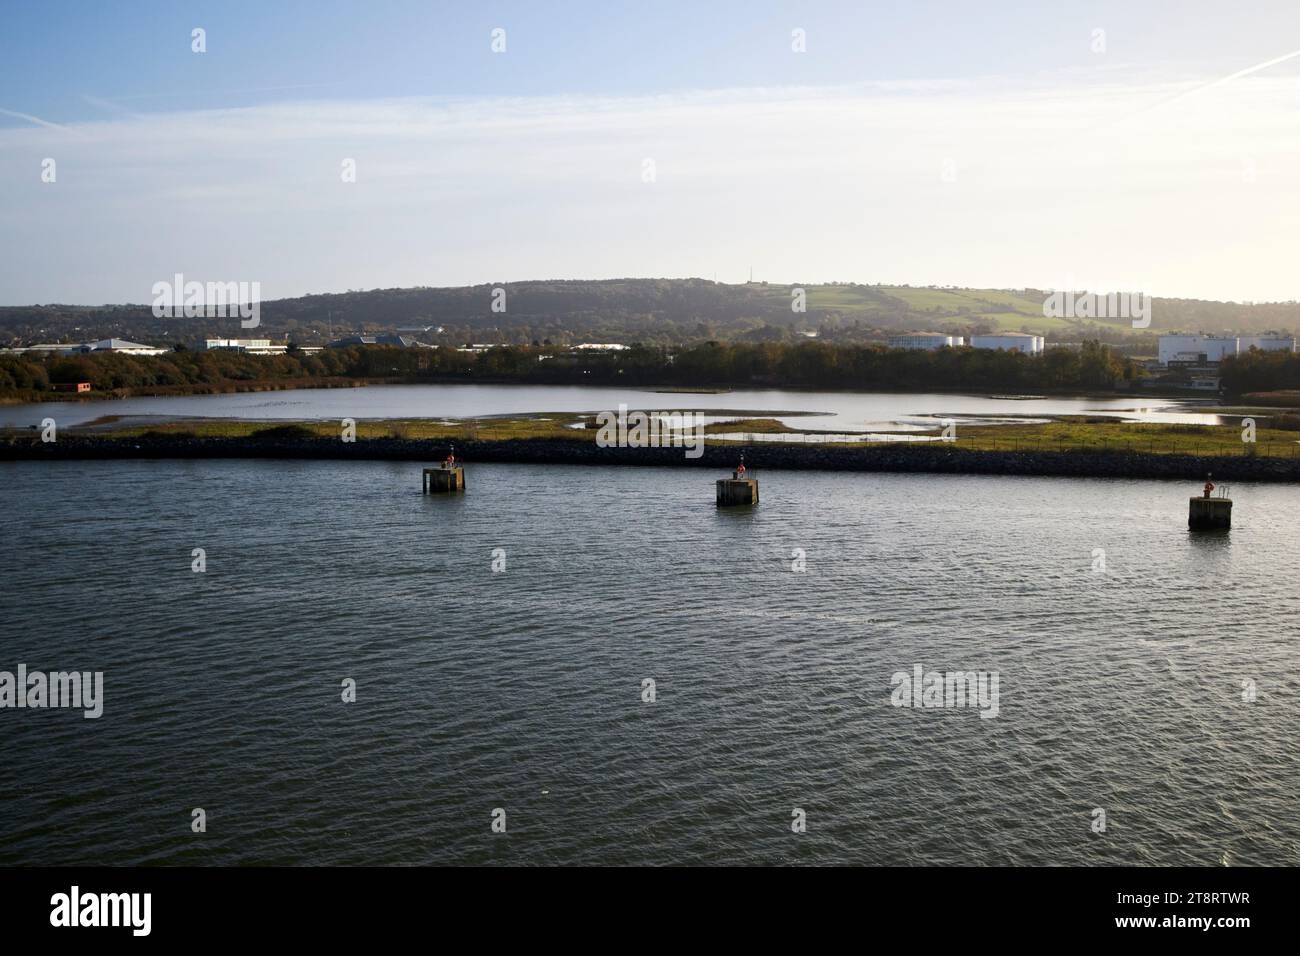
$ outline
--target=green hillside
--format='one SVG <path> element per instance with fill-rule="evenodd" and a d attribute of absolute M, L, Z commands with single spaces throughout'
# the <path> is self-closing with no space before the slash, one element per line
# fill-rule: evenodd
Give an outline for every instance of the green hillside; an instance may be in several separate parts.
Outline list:
<path fill-rule="evenodd" d="M 1294 333 L 1300 326 L 1298 303 L 1245 304 L 1172 299 L 1154 299 L 1152 328 L 1136 334 L 1127 320 L 1078 321 L 1043 317 L 1043 291 L 918 287 L 848 283 L 793 285 L 758 282 L 729 285 L 702 279 L 621 279 L 613 280 L 549 280 L 504 282 L 506 311 L 492 311 L 494 285 L 382 289 L 311 295 L 262 303 L 259 336 L 311 345 L 345 334 L 402 331 L 430 344 L 477 343 L 563 345 L 585 341 L 673 345 L 704 341 L 791 342 L 814 336 L 828 342 L 874 343 L 901 331 L 933 331 L 964 335 L 1018 331 L 1042 334 L 1050 341 L 1074 342 L 1097 337 L 1143 355 L 1154 351 L 1155 333 L 1164 330 L 1252 332 L 1276 330 Z M 249 334 L 233 320 L 156 318 L 147 304 L 96 306 L 44 305 L 0 308 L 0 346 L 114 337 L 154 344 L 192 343 L 205 336 L 239 337 Z M 806 310 L 792 310 L 792 290 L 805 288 Z"/>

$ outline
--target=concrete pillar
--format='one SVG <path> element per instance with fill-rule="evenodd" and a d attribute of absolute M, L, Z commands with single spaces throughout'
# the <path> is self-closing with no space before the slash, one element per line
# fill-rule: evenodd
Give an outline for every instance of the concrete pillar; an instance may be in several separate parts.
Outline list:
<path fill-rule="evenodd" d="M 463 468 L 459 466 L 449 468 L 423 468 L 422 492 L 426 494 L 433 493 L 449 493 L 460 492 L 465 489 L 465 481 Z"/>
<path fill-rule="evenodd" d="M 716 487 L 717 507 L 758 504 L 759 498 L 758 483 L 756 479 L 729 478 L 717 480 Z"/>
<path fill-rule="evenodd" d="M 1226 529 L 1231 527 L 1232 500 L 1227 498 L 1209 498 L 1201 496 L 1189 498 L 1189 529 L 1196 530 Z"/>

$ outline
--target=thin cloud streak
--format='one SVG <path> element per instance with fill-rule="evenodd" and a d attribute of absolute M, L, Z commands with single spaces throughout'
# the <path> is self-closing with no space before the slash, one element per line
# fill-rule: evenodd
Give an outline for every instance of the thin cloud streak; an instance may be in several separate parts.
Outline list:
<path fill-rule="evenodd" d="M 1108 125 L 1115 125 L 1173 104 L 1191 97 L 1207 92 L 1300 56 L 1300 49 L 1251 66 L 1211 81 L 1195 85 L 1190 88 L 1169 95 L 1111 121 Z"/>
<path fill-rule="evenodd" d="M 42 127 L 68 132 L 69 127 L 52 122 L 33 115 L 21 112 L 0 108 L 0 114 L 14 118 L 21 119 Z"/>
<path fill-rule="evenodd" d="M 0 302 L 144 300 L 152 283 L 177 272 L 221 279 L 259 281 L 267 298 L 350 288 L 458 284 L 515 278 L 716 275 L 724 281 L 744 280 L 751 262 L 760 276 L 777 282 L 860 281 L 1059 287 L 1071 276 L 1134 277 L 1133 289 L 1204 298 L 1293 299 L 1298 295 L 1278 232 L 1300 216 L 1300 184 L 1289 170 L 1300 136 L 1291 118 L 1300 104 L 1300 77 L 1243 78 L 1250 91 L 1206 89 L 1195 129 L 1155 116 L 1137 132 L 1087 131 L 1125 102 L 1138 104 L 1166 85 L 1102 81 L 1022 88 L 1008 81 L 715 91 L 638 97 L 434 98 L 293 102 L 251 107 L 124 116 L 77 124 L 78 142 L 38 129 L 0 130 L 0 172 L 6 173 L 6 224 L 26 237 L 0 265 Z M 43 186 L 31 171 L 35 152 L 60 158 L 59 184 Z M 358 164 L 355 184 L 339 177 L 345 158 Z M 653 183 L 642 180 L 645 160 L 654 163 Z"/>

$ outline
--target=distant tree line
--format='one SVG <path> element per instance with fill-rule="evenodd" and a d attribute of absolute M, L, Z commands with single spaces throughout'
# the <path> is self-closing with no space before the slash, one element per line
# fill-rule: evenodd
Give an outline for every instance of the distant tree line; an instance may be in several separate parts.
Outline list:
<path fill-rule="evenodd" d="M 296 380 L 316 378 L 393 375 L 396 364 L 381 361 L 378 352 L 402 353 L 408 350 L 359 348 L 326 350 L 310 355 L 295 349 L 283 356 L 261 356 L 233 351 L 172 351 L 155 357 L 105 352 L 72 356 L 0 355 L 0 393 L 49 390 L 58 383 L 89 382 L 95 391 L 129 390 Z M 370 371 L 384 365 L 385 371 Z"/>
<path fill-rule="evenodd" d="M 89 382 L 96 391 L 201 390 L 262 382 L 311 385 L 313 381 L 339 377 L 412 381 L 490 381 L 553 384 L 595 384 L 873 389 L 1108 389 L 1134 376 L 1134 365 L 1106 345 L 1091 340 L 1078 349 L 1050 348 L 1041 356 L 968 348 L 915 351 L 892 350 L 876 345 L 836 345 L 808 340 L 797 344 L 709 342 L 682 349 L 637 344 L 624 351 L 579 353 L 548 346 L 500 346 L 472 352 L 450 347 L 414 348 L 372 346 L 325 350 L 310 355 L 297 348 L 282 356 L 260 356 L 230 351 L 175 351 L 154 357 L 113 353 L 44 358 L 26 355 L 0 355 L 0 394 L 19 396 L 47 391 L 56 383 Z"/>
<path fill-rule="evenodd" d="M 1225 358 L 1220 368 L 1221 384 L 1225 391 L 1234 395 L 1256 392 L 1300 389 L 1300 353 L 1254 350 Z"/>

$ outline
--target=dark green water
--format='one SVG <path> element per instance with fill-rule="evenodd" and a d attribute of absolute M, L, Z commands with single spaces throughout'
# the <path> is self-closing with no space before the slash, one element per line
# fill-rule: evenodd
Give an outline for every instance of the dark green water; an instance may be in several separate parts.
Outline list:
<path fill-rule="evenodd" d="M 1189 486 L 1144 482 L 761 472 L 762 504 L 754 511 L 718 512 L 705 470 L 471 465 L 462 499 L 421 497 L 417 465 L 222 461 L 0 465 L 0 669 L 103 670 L 104 716 L 90 721 L 74 710 L 0 710 L 0 863 L 431 864 L 435 863 L 1300 864 L 1300 706 L 1300 489 L 1236 485 L 1236 525 L 1228 535 L 1190 537 L 1185 526 Z M 986 720 L 971 708 L 910 709 L 891 706 L 891 676 L 913 668 L 998 672 L 999 714 Z M 194 807 L 207 811 L 207 833 L 190 832 Z M 807 833 L 791 833 L 792 809 L 807 811 Z M 207 572 L 191 571 L 191 549 L 206 549 Z M 356 680 L 357 702 L 340 700 L 343 679 Z M 493 809 L 506 810 L 506 833 L 491 832 Z M 1105 833 L 1091 831 L 1096 807 L 1108 814 Z M 791 570 L 793 549 L 806 552 L 806 572 Z M 656 681 L 656 701 L 642 702 L 644 679 Z M 496 548 L 505 549 L 506 571 L 491 570 Z"/>

